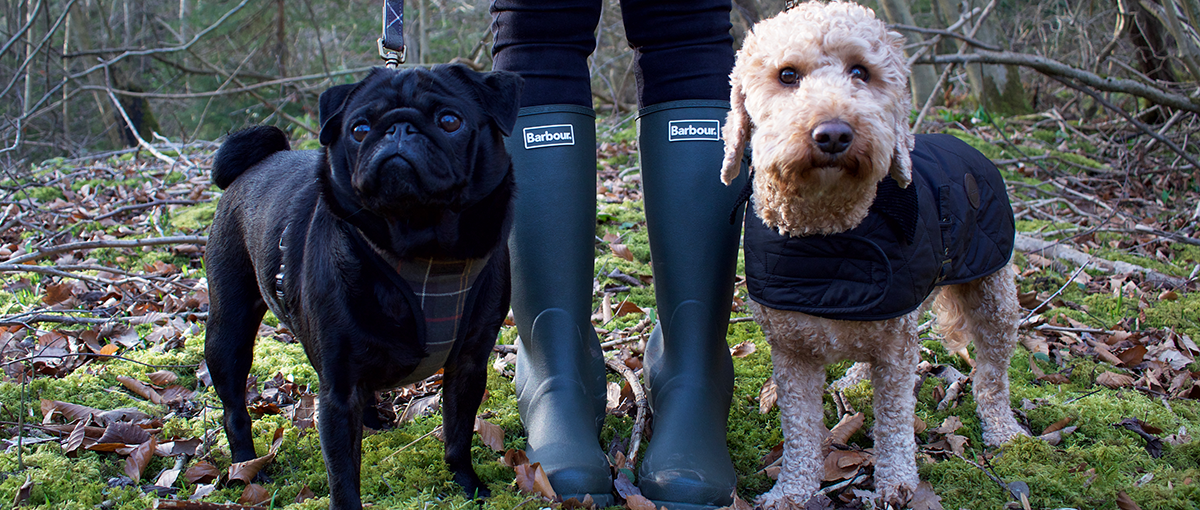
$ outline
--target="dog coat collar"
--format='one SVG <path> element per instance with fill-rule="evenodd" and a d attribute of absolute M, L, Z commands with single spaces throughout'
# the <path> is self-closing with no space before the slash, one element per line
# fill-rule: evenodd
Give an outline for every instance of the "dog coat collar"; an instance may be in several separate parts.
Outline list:
<path fill-rule="evenodd" d="M 982 154 L 951 135 L 917 135 L 913 156 L 913 183 L 903 190 L 889 178 L 882 180 L 868 216 L 860 225 L 844 233 L 795 237 L 777 233 L 754 214 L 747 214 L 744 242 L 747 285 L 751 298 L 764 306 L 838 320 L 883 320 L 915 311 L 936 286 L 961 283 L 983 277 L 1004 267 L 1011 257 L 1015 234 L 1014 221 L 1003 180 L 993 164 Z"/>

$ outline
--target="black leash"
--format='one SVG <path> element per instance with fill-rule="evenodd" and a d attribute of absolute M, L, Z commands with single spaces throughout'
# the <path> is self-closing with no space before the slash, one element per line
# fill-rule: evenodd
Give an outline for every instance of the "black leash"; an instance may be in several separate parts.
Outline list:
<path fill-rule="evenodd" d="M 404 0 L 384 0 L 382 15 L 382 36 L 378 40 L 378 49 L 385 66 L 394 69 L 406 61 L 406 54 L 403 29 Z"/>

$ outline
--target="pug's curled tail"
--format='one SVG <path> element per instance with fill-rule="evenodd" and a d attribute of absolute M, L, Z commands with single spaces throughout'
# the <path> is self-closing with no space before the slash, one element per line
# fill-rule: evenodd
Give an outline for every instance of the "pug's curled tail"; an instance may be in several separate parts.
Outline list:
<path fill-rule="evenodd" d="M 256 126 L 229 134 L 215 154 L 212 173 L 212 180 L 220 189 L 224 189 L 233 183 L 235 179 L 248 169 L 277 152 L 291 150 L 286 134 L 276 126 Z"/>

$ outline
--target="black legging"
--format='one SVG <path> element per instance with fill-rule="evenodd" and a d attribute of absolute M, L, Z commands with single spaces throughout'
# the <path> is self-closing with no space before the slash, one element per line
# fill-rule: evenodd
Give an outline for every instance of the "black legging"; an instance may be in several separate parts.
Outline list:
<path fill-rule="evenodd" d="M 639 106 L 646 106 L 668 101 L 691 99 L 729 100 L 728 74 L 734 62 L 732 43 L 729 0 L 622 0 L 621 5 L 626 36 L 635 53 Z M 601 0 L 493 0 L 494 69 L 518 72 L 526 79 L 521 106 L 560 104 L 592 106 L 587 59 L 596 47 L 594 34 L 601 12 Z"/>

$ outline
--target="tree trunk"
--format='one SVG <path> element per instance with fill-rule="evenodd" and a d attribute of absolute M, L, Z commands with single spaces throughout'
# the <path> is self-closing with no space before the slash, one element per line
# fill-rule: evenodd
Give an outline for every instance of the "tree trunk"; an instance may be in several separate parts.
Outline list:
<path fill-rule="evenodd" d="M 912 68 L 910 83 L 914 103 L 918 105 L 923 104 L 933 92 L 938 80 L 938 71 L 934 66 L 920 65 Z M 909 0 L 879 0 L 879 5 L 886 21 L 893 24 L 901 24 L 911 26 L 917 26 L 912 13 Z M 906 35 L 908 44 L 916 44 L 922 42 L 922 36 L 917 33 L 910 32 Z M 941 100 L 935 100 L 934 104 L 942 104 Z"/>
<path fill-rule="evenodd" d="M 1015 115 L 1028 113 L 1032 111 L 1019 74 L 1019 67 L 1012 65 L 993 65 L 974 64 L 965 66 L 972 89 L 972 96 L 987 112 L 1002 115 Z M 1007 39 L 1000 28 L 994 11 L 974 34 L 974 38 L 984 43 L 1008 49 Z M 953 0 L 939 0 L 942 10 L 949 18 L 962 12 Z M 965 0 L 961 3 L 968 9 L 987 6 L 984 0 Z M 956 18 L 943 20 L 948 24 L 954 22 Z M 973 19 L 967 26 L 975 26 Z M 955 41 L 960 45 L 968 44 L 961 41 Z"/>

